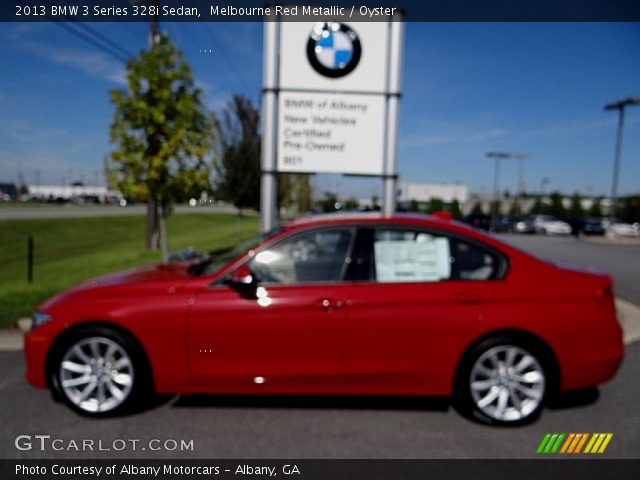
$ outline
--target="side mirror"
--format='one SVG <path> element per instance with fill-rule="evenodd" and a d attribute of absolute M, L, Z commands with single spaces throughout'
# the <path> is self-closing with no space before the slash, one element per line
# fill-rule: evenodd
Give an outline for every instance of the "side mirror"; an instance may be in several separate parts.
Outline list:
<path fill-rule="evenodd" d="M 255 277 L 247 265 L 242 265 L 228 275 L 225 280 L 224 283 L 240 293 L 243 297 L 250 298 L 256 298 L 257 282 Z"/>

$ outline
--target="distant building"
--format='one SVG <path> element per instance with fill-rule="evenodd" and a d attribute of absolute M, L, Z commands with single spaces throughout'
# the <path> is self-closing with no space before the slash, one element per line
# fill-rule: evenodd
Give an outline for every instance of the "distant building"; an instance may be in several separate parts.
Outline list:
<path fill-rule="evenodd" d="M 79 199 L 93 198 L 101 203 L 105 203 L 109 200 L 121 200 L 122 194 L 118 191 L 109 189 L 103 186 L 78 185 L 70 186 L 34 185 L 28 185 L 29 194 L 29 198 L 46 201 L 51 200 L 62 200 L 69 201 Z"/>
<path fill-rule="evenodd" d="M 412 200 L 421 204 L 427 203 L 434 198 L 437 198 L 448 204 L 455 200 L 464 205 L 469 199 L 469 189 L 467 185 L 461 184 L 429 183 L 415 183 L 399 182 L 399 188 L 398 203 L 402 205 L 409 204 Z"/>

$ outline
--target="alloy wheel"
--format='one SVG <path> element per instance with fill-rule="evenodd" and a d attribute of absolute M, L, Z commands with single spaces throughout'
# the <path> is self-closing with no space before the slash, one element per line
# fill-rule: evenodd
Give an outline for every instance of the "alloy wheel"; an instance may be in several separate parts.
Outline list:
<path fill-rule="evenodd" d="M 90 337 L 79 340 L 70 347 L 62 358 L 59 369 L 59 375 L 60 387 L 68 399 L 83 411 L 91 413 L 106 412 L 116 408 L 126 401 L 132 391 L 134 379 L 134 370 L 132 361 L 126 350 L 116 342 L 106 337 Z"/>
<path fill-rule="evenodd" d="M 512 345 L 504 345 L 491 348 L 478 357 L 471 370 L 469 381 L 471 396 L 477 409 L 491 419 L 503 422 L 515 422 L 525 419 L 538 409 L 544 398 L 546 383 L 545 374 L 541 364 L 533 354 L 518 346 Z"/>

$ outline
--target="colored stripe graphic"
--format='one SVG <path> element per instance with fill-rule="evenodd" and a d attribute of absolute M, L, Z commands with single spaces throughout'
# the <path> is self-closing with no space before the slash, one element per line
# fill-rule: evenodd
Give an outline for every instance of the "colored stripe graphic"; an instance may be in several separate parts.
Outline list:
<path fill-rule="evenodd" d="M 585 450 L 584 453 L 588 453 L 592 454 L 599 453 L 603 453 L 611 439 L 614 434 L 608 433 L 594 433 Z"/>
<path fill-rule="evenodd" d="M 562 442 L 565 436 L 565 433 L 547 433 L 539 445 L 537 449 L 537 453 L 551 454 L 556 453 Z"/>
<path fill-rule="evenodd" d="M 613 436 L 613 433 L 571 433 L 567 434 L 563 433 L 546 433 L 535 451 L 539 454 L 578 454 L 582 453 L 587 454 L 599 454 L 605 451 Z"/>

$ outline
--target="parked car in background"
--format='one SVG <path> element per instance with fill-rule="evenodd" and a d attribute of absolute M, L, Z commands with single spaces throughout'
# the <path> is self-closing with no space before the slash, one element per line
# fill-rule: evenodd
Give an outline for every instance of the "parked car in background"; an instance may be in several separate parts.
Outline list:
<path fill-rule="evenodd" d="M 555 217 L 548 215 L 533 215 L 533 224 L 535 232 L 550 235 L 566 235 L 571 234 L 572 230 L 569 224 Z"/>
<path fill-rule="evenodd" d="M 564 220 L 571 226 L 571 233 L 574 235 L 604 235 L 605 230 L 602 219 L 598 218 L 588 217 L 589 218 L 572 219 L 568 219 Z"/>
<path fill-rule="evenodd" d="M 497 233 L 509 233 L 513 231 L 513 218 L 508 216 L 498 215 L 496 216 L 492 216 L 490 222 L 489 231 Z"/>
<path fill-rule="evenodd" d="M 619 236 L 634 237 L 640 235 L 640 224 L 636 223 L 632 224 L 623 222 L 619 219 L 615 218 L 611 220 L 607 219 L 604 221 L 604 225 L 607 232 L 608 233 Z"/>
<path fill-rule="evenodd" d="M 417 215 L 356 214 L 306 217 L 249 241 L 225 255 L 202 261 L 147 266 L 90 280 L 58 294 L 37 307 L 32 330 L 24 337 L 28 382 L 52 389 L 57 397 L 80 414 L 97 417 L 124 413 L 149 400 L 150 393 L 320 394 L 450 396 L 460 412 L 486 423 L 516 425 L 536 419 L 547 401 L 560 392 L 592 387 L 613 377 L 623 358 L 622 332 L 616 318 L 611 278 L 607 274 L 545 262 L 458 222 Z"/>
<path fill-rule="evenodd" d="M 513 231 L 517 233 L 531 234 L 536 233 L 535 221 L 535 217 L 531 216 L 527 216 L 525 217 L 521 217 L 514 220 L 513 227 Z"/>
<path fill-rule="evenodd" d="M 491 216 L 483 213 L 472 213 L 465 216 L 462 221 L 467 224 L 481 230 L 489 231 L 491 223 Z"/>

